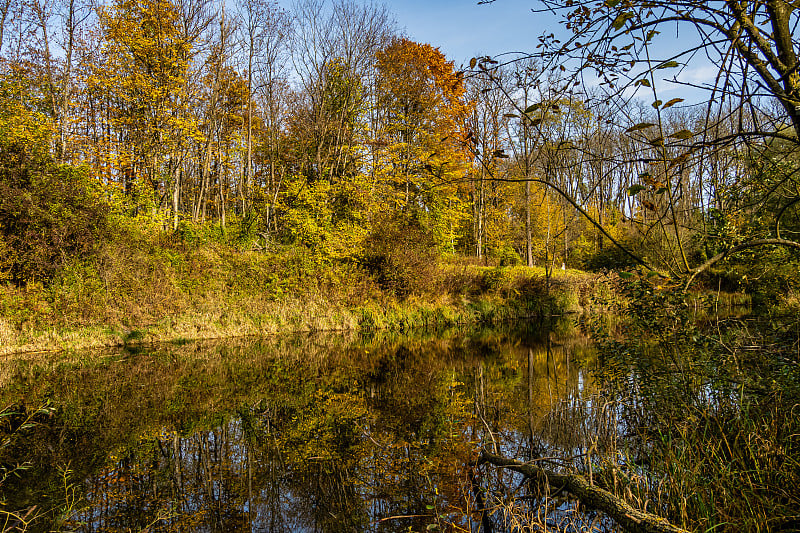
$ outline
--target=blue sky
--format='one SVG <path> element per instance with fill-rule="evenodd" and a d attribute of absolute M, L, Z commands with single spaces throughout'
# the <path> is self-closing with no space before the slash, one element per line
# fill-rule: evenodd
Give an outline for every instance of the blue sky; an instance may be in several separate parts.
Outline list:
<path fill-rule="evenodd" d="M 530 8 L 542 6 L 537 0 L 497 0 L 490 4 L 478 5 L 478 0 L 389 0 L 384 2 L 394 15 L 400 27 L 404 28 L 409 38 L 421 42 L 426 42 L 438 47 L 458 66 L 467 63 L 471 57 L 479 55 L 495 55 L 507 52 L 535 52 L 539 36 L 546 32 L 564 35 L 567 31 L 559 22 L 559 17 L 543 13 L 533 13 Z M 709 80 L 709 72 L 714 72 L 714 67 L 702 63 L 682 71 L 681 78 L 685 82 L 700 83 Z M 697 97 L 697 92 L 678 85 L 662 81 L 657 81 L 660 98 L 670 98 L 677 94 L 686 97 L 687 101 Z M 675 40 L 666 35 L 660 46 L 675 46 Z M 640 97 L 650 102 L 653 96 L 649 91 L 638 91 Z M 593 78 L 590 72 L 587 78 L 590 82 Z"/>
<path fill-rule="evenodd" d="M 476 55 L 494 55 L 505 52 L 534 52 L 538 37 L 545 30 L 558 32 L 563 29 L 558 27 L 554 18 L 532 13 L 530 8 L 536 5 L 536 0 L 497 0 L 492 4 L 478 5 L 477 0 L 389 0 L 384 3 L 394 15 L 400 27 L 405 29 L 408 37 L 416 41 L 429 43 L 440 48 L 449 59 L 460 65 Z"/>

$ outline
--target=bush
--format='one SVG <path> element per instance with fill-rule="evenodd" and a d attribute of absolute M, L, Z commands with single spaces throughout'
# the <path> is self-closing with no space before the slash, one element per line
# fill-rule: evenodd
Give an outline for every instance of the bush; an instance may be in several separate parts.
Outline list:
<path fill-rule="evenodd" d="M 504 243 L 502 246 L 490 251 L 489 256 L 496 260 L 498 266 L 502 267 L 509 266 L 516 266 L 523 263 L 522 259 L 519 254 L 510 244 Z"/>
<path fill-rule="evenodd" d="M 581 266 L 585 269 L 590 271 L 611 270 L 631 270 L 639 265 L 633 258 L 618 247 L 608 242 L 603 248 L 594 254 L 587 256 L 582 262 Z M 644 256 L 643 251 L 638 249 L 635 242 L 631 239 L 622 240 L 622 245 L 641 257 Z"/>
<path fill-rule="evenodd" d="M 363 252 L 358 261 L 376 281 L 381 288 L 400 297 L 433 291 L 440 277 L 437 270 L 437 245 L 432 235 L 425 231 L 414 217 L 405 217 L 401 215 L 376 226 L 376 230 L 366 239 Z"/>
<path fill-rule="evenodd" d="M 72 258 L 90 253 L 105 232 L 108 208 L 101 200 L 94 183 L 84 168 L 55 164 L 49 152 L 52 127 L 44 117 L 28 110 L 7 96 L 7 84 L 0 83 L 0 250 L 6 258 L 0 263 L 3 274 L 17 284 L 30 281 L 49 281 L 57 270 Z"/>
<path fill-rule="evenodd" d="M 28 165 L 25 158 L 13 153 L 17 147 L 0 144 L 0 160 L 17 161 L 16 166 L 0 166 L 0 238 L 8 255 L 3 265 L 12 282 L 16 284 L 34 280 L 48 282 L 58 270 L 73 258 L 88 255 L 96 249 L 107 231 L 107 208 L 97 193 L 85 169 L 50 163 Z"/>

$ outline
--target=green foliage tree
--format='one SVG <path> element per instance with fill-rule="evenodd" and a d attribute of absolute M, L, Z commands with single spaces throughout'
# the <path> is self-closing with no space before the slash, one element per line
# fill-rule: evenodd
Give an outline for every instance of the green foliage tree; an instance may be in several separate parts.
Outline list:
<path fill-rule="evenodd" d="M 357 251 L 369 227 L 369 213 L 372 207 L 369 182 L 362 169 L 364 153 L 359 143 L 364 137 L 364 118 L 366 111 L 366 100 L 360 79 L 347 69 L 342 59 L 336 59 L 326 65 L 322 82 L 326 89 L 319 95 L 320 101 L 311 101 L 294 116 L 290 132 L 295 170 L 280 195 L 279 204 L 283 234 L 291 241 L 308 246 L 325 257 L 346 257 Z"/>

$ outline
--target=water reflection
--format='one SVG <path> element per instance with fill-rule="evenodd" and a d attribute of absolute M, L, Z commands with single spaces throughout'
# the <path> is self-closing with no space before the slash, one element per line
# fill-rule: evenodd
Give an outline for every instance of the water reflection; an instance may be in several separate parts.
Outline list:
<path fill-rule="evenodd" d="M 87 357 L 71 356 L 58 363 L 16 361 L 2 392 L 2 402 L 33 406 L 50 398 L 58 414 L 27 432 L 0 453 L 3 464 L 30 463 L 21 476 L 0 483 L 2 510 L 37 510 L 31 530 L 70 529 L 89 532 L 124 531 L 422 531 L 432 528 L 477 532 L 481 525 L 482 491 L 508 487 L 502 473 L 477 481 L 468 463 L 481 446 L 493 447 L 515 457 L 543 457 L 569 463 L 593 445 L 585 436 L 598 434 L 588 411 L 602 409 L 594 399 L 592 382 L 579 364 L 593 357 L 590 347 L 568 319 L 559 323 L 492 330 L 438 332 L 416 337 L 316 335 L 218 344 L 191 344 Z"/>

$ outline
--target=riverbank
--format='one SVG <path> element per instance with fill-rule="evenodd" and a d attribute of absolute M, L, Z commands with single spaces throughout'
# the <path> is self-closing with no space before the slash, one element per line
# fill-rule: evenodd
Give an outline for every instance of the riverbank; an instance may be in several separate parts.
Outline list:
<path fill-rule="evenodd" d="M 414 328 L 455 326 L 460 324 L 489 323 L 538 316 L 579 312 L 589 305 L 592 294 L 609 286 L 602 276 L 572 270 L 558 271 L 548 280 L 543 269 L 517 266 L 501 267 L 481 266 L 458 260 L 444 261 L 427 258 L 383 258 L 378 268 L 365 262 L 324 260 L 296 247 L 276 248 L 268 252 L 244 250 L 215 242 L 189 246 L 179 240 L 153 240 L 135 243 L 111 242 L 89 260 L 73 262 L 46 284 L 33 281 L 20 288 L 7 284 L 0 287 L 0 355 L 24 352 L 71 350 L 148 343 L 263 335 L 299 331 L 359 330 L 382 329 L 403 331 Z"/>

